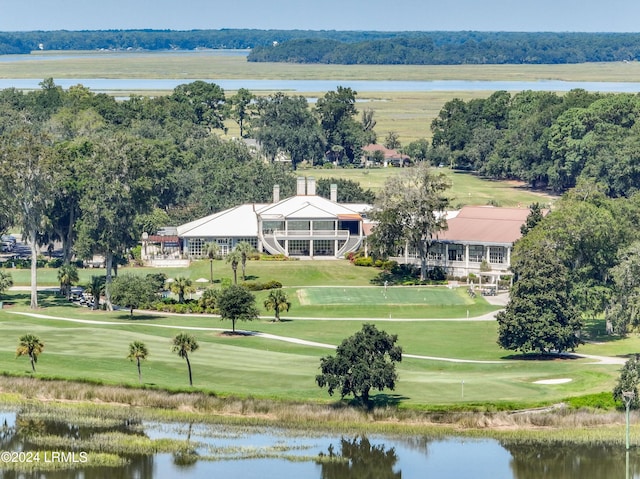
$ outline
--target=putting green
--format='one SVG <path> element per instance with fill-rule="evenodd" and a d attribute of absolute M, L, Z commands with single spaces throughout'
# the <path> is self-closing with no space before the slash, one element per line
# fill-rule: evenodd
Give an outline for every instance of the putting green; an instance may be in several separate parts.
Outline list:
<path fill-rule="evenodd" d="M 381 287 L 323 287 L 299 289 L 297 293 L 301 305 L 429 305 L 448 306 L 472 304 L 471 300 L 463 289 L 451 289 L 444 287 Z"/>

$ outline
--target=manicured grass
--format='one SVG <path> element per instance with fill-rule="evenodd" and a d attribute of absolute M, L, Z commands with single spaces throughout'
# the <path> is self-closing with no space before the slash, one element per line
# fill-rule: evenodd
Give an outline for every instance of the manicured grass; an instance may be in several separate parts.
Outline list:
<path fill-rule="evenodd" d="M 527 207 L 536 201 L 547 205 L 555 199 L 551 196 L 527 189 L 522 183 L 506 181 L 497 181 L 487 180 L 470 173 L 452 171 L 448 168 L 438 168 L 437 172 L 445 174 L 451 183 L 451 187 L 448 191 L 452 208 L 456 208 L 466 205 L 485 205 L 489 204 L 506 207 Z M 358 182 L 364 189 L 370 189 L 375 192 L 380 190 L 389 176 L 399 174 L 402 170 L 398 168 L 349 169 L 316 169 L 301 170 L 305 175 L 320 178 L 341 178 Z"/>
<path fill-rule="evenodd" d="M 347 261 L 264 261 L 256 260 L 248 262 L 246 267 L 247 281 L 265 282 L 271 280 L 278 280 L 285 286 L 315 286 L 339 283 L 346 286 L 358 286 L 371 285 L 370 280 L 379 274 L 380 270 L 375 268 L 356 267 Z M 209 279 L 209 260 L 192 262 L 189 268 L 123 268 L 119 270 L 143 276 L 149 273 L 165 273 L 167 277 L 174 278 L 181 275 L 194 280 L 201 278 Z M 219 284 L 223 278 L 233 280 L 233 272 L 229 263 L 222 260 L 214 260 L 214 283 Z M 43 268 L 38 270 L 38 285 L 43 286 L 58 286 L 57 269 Z M 26 269 L 9 269 L 15 285 L 26 286 L 30 284 L 30 271 Z M 105 269 L 79 269 L 80 284 L 85 284 L 89 282 L 92 275 L 105 275 Z M 239 266 L 238 271 L 238 280 L 242 281 L 241 270 Z"/>
<path fill-rule="evenodd" d="M 399 365 L 400 379 L 395 394 L 406 405 L 438 405 L 484 402 L 494 404 L 511 402 L 532 403 L 559 401 L 566 397 L 611 390 L 620 366 L 612 365 L 592 365 L 590 360 L 504 360 L 510 354 L 496 345 L 496 324 L 492 321 L 375 321 L 377 327 L 397 336 L 406 354 L 489 361 L 498 363 L 459 363 L 407 358 Z M 183 328 L 229 328 L 230 324 L 216 318 L 149 315 L 138 314 L 138 320 L 128 321 L 123 313 L 92 312 L 62 303 L 38 313 L 102 321 L 116 321 L 115 325 L 72 323 L 13 314 L 9 311 L 29 311 L 23 304 L 15 304 L 12 309 L 0 311 L 0 322 L 3 333 L 0 339 L 0 369 L 13 374 L 30 375 L 28 360 L 14 357 L 18 337 L 27 332 L 38 335 L 45 344 L 45 350 L 38 363 L 36 376 L 97 380 L 112 384 L 137 385 L 135 365 L 126 360 L 128 344 L 136 339 L 145 342 L 150 352 L 149 358 L 143 365 L 143 379 L 146 386 L 173 389 L 188 388 L 185 362 L 170 351 L 172 337 Z M 321 356 L 330 354 L 332 350 L 256 337 L 230 336 L 211 330 L 192 330 L 201 347 L 191 355 L 196 389 L 219 393 L 233 393 L 261 397 L 329 401 L 328 394 L 316 386 L 314 380 Z M 238 327 L 284 336 L 337 345 L 343 339 L 360 329 L 361 323 L 357 321 L 294 320 L 277 323 L 262 320 L 249 323 L 239 322 Z M 573 382 L 557 385 L 534 384 L 538 379 L 569 377 Z M 624 340 L 617 344 L 621 354 L 629 346 Z M 52 304 L 61 302 L 53 298 L 48 300 Z"/>

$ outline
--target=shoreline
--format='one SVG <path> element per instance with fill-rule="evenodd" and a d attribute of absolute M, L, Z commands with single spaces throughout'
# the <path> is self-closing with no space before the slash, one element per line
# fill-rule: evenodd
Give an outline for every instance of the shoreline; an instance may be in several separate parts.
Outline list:
<path fill-rule="evenodd" d="M 173 392 L 165 390 L 94 384 L 54 379 L 50 380 L 2 375 L 0 379 L 0 403 L 7 408 L 26 406 L 73 408 L 80 410 L 98 408 L 120 414 L 126 408 L 129 414 L 152 420 L 179 422 L 213 423 L 284 428 L 290 429 L 368 434 L 430 435 L 435 436 L 449 435 L 490 438 L 513 441 L 596 443 L 621 443 L 624 438 L 625 419 L 623 411 L 572 409 L 562 403 L 547 406 L 508 411 L 494 411 L 489 403 L 484 411 L 461 410 L 430 411 L 388 407 L 364 409 L 336 401 L 329 403 L 292 401 L 236 396 L 220 396 L 198 392 Z M 632 435 L 640 439 L 640 426 L 636 426 L 640 416 L 637 412 L 632 412 Z"/>

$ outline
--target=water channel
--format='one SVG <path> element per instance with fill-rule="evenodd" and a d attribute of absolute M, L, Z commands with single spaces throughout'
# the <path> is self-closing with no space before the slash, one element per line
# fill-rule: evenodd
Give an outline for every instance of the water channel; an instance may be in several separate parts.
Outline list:
<path fill-rule="evenodd" d="M 421 91 L 429 92 L 442 91 L 523 91 L 527 90 L 564 92 L 579 88 L 589 91 L 597 92 L 636 93 L 640 92 L 640 82 L 583 82 L 554 80 L 536 81 L 482 81 L 460 80 L 409 81 L 345 80 L 271 80 L 237 79 L 139 79 L 62 78 L 54 79 L 55 83 L 65 89 L 80 84 L 97 93 L 103 92 L 134 91 L 138 92 L 149 91 L 165 91 L 172 90 L 179 85 L 201 80 L 216 83 L 225 90 L 234 91 L 244 87 L 252 91 L 286 91 L 302 93 L 333 91 L 339 86 L 351 88 L 359 93 L 370 92 L 398 92 Z M 15 88 L 22 90 L 38 90 L 41 79 L 0 79 L 0 89 Z"/>
<path fill-rule="evenodd" d="M 5 410 L 0 411 L 0 451 L 5 454 L 9 451 L 61 450 L 67 454 L 74 450 L 76 461 L 80 463 L 81 453 L 99 449 L 92 437 L 106 438 L 118 433 L 125 443 L 130 438 L 155 441 L 174 440 L 191 453 L 120 454 L 128 463 L 118 467 L 91 467 L 91 457 L 74 469 L 28 473 L 17 472 L 0 463 L 0 479 L 14 479 L 36 477 L 40 479 L 111 479 L 228 478 L 257 479 L 280 478 L 338 479 L 396 479 L 407 478 L 452 479 L 468 478 L 479 479 L 607 479 L 640 478 L 640 452 L 633 448 L 627 457 L 622 446 L 545 444 L 506 442 L 489 439 L 473 439 L 461 437 L 432 438 L 425 436 L 368 436 L 312 433 L 265 427 L 242 427 L 223 425 L 117 421 L 108 425 L 86 425 L 82 419 L 61 421 L 42 416 L 42 410 Z M 51 447 L 52 442 L 72 440 L 66 449 Z M 49 463 L 55 457 L 49 453 Z"/>

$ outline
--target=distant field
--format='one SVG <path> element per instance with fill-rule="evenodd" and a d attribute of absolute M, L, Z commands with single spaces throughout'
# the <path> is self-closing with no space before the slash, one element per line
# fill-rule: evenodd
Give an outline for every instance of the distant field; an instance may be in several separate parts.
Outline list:
<path fill-rule="evenodd" d="M 395 80 L 418 81 L 445 80 L 477 80 L 534 81 L 539 80 L 590 81 L 636 81 L 640 76 L 640 63 L 599 63 L 568 65 L 469 65 L 447 66 L 367 65 L 311 65 L 280 63 L 248 63 L 244 56 L 223 56 L 205 52 L 180 55 L 158 52 L 127 54 L 101 54 L 97 52 L 49 52 L 45 59 L 0 62 L 0 78 L 77 78 L 184 79 L 185 83 L 197 79 L 214 80 L 218 79 L 355 80 Z M 369 108 L 375 111 L 376 131 L 381 142 L 390 131 L 396 132 L 403 144 L 422 138 L 431 138 L 430 123 L 447 101 L 457 97 L 465 100 L 488 97 L 492 92 L 473 91 L 445 92 L 368 92 L 359 94 L 358 110 Z M 118 97 L 131 94 L 148 95 L 163 95 L 168 91 L 113 91 Z M 228 137 L 238 136 L 239 132 L 236 124 L 228 120 Z M 309 99 L 315 99 L 326 92 L 304 93 Z M 253 93 L 265 95 L 273 92 L 261 91 Z M 12 56 L 3 56 L 6 61 Z"/>
<path fill-rule="evenodd" d="M 561 65 L 456 65 L 452 66 L 410 65 L 332 65 L 277 63 L 249 63 L 244 56 L 215 55 L 205 51 L 200 53 L 190 52 L 186 55 L 171 54 L 169 59 L 166 52 L 107 54 L 102 55 L 98 52 L 52 52 L 43 59 L 15 62 L 0 62 L 0 78 L 141 78 L 204 79 L 297 79 L 424 80 L 543 80 L 590 81 L 636 81 L 640 75 L 640 63 L 592 63 Z M 12 56 L 3 56 L 8 60 Z"/>
<path fill-rule="evenodd" d="M 471 173 L 458 172 L 445 168 L 436 170 L 445 174 L 451 182 L 450 197 L 452 206 L 456 208 L 465 205 L 484 205 L 491 204 L 495 206 L 512 207 L 527 207 L 536 201 L 546 204 L 554 202 L 554 197 L 528 189 L 521 183 L 511 181 L 497 181 L 487 180 Z M 375 192 L 382 188 L 387 178 L 391 175 L 401 173 L 400 168 L 352 169 L 317 169 L 299 170 L 302 174 L 319 178 L 341 178 L 358 182 L 364 188 L 370 189 Z"/>

